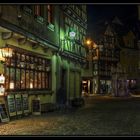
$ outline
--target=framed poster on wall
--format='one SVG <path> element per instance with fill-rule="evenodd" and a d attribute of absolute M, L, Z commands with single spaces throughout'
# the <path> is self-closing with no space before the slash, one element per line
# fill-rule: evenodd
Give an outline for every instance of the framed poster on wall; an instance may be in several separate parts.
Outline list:
<path fill-rule="evenodd" d="M 17 115 L 21 115 L 23 111 L 22 110 L 22 103 L 21 94 L 16 94 L 15 97 L 16 107 Z"/>
<path fill-rule="evenodd" d="M 16 116 L 16 111 L 15 98 L 14 96 L 16 95 L 12 94 L 10 95 L 8 95 L 7 98 L 8 105 L 9 115 L 12 116 Z"/>
<path fill-rule="evenodd" d="M 9 120 L 9 118 L 7 110 L 5 104 L 0 104 L 0 116 L 1 122 L 8 122 Z"/>
<path fill-rule="evenodd" d="M 29 107 L 28 94 L 22 94 L 22 98 L 23 112 L 24 114 L 29 113 Z"/>

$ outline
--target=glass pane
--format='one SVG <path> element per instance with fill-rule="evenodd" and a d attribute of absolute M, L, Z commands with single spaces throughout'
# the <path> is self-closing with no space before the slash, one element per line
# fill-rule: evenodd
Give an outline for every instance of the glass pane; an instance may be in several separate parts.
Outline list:
<path fill-rule="evenodd" d="M 23 53 L 21 56 L 21 61 L 25 61 L 25 55 Z"/>
<path fill-rule="evenodd" d="M 12 58 L 11 61 L 11 66 L 15 66 L 15 59 Z"/>
<path fill-rule="evenodd" d="M 37 76 L 37 72 L 35 72 L 35 76 L 34 85 L 35 88 L 38 88 L 37 84 L 38 86 L 37 82 L 38 80 Z"/>
<path fill-rule="evenodd" d="M 45 60 L 43 60 L 43 65 L 42 70 L 45 71 Z"/>
<path fill-rule="evenodd" d="M 41 88 L 41 81 L 42 83 L 41 76 L 41 72 L 39 72 L 38 75 L 38 88 Z"/>
<path fill-rule="evenodd" d="M 14 89 L 15 87 L 14 83 L 15 79 L 15 69 L 14 68 L 10 68 L 10 89 Z"/>
<path fill-rule="evenodd" d="M 5 62 L 6 66 L 12 65 L 9 63 L 11 63 L 10 60 L 11 62 L 10 58 L 6 58 Z"/>
<path fill-rule="evenodd" d="M 45 73 L 45 75 L 46 87 L 47 88 L 49 87 L 49 83 L 48 80 L 49 82 L 48 78 L 49 78 L 47 73 Z"/>
<path fill-rule="evenodd" d="M 26 88 L 30 88 L 30 75 L 29 77 L 30 73 L 29 75 L 29 70 L 26 70 Z"/>
<path fill-rule="evenodd" d="M 34 81 L 34 75 L 33 71 L 30 71 L 30 89 L 35 88 L 33 87 L 34 83 L 33 84 Z"/>
<path fill-rule="evenodd" d="M 25 70 L 22 69 L 21 72 L 21 89 L 25 89 Z"/>
<path fill-rule="evenodd" d="M 16 62 L 18 68 L 19 66 L 20 68 L 20 54 L 18 53 L 16 53 L 16 58 L 17 64 Z"/>
<path fill-rule="evenodd" d="M 20 80 L 21 82 L 20 77 L 20 69 L 17 69 L 16 72 L 16 87 L 14 88 L 19 89 L 20 89 L 20 82 L 21 84 Z"/>
<path fill-rule="evenodd" d="M 45 88 L 45 72 L 42 72 L 42 88 Z"/>
<path fill-rule="evenodd" d="M 26 68 L 29 69 L 30 67 L 30 60 L 29 56 L 26 56 Z"/>
<path fill-rule="evenodd" d="M 5 82 L 6 80 L 5 85 L 6 83 L 5 88 L 8 89 L 9 89 L 9 74 L 10 70 L 9 67 L 6 67 L 6 73 Z"/>

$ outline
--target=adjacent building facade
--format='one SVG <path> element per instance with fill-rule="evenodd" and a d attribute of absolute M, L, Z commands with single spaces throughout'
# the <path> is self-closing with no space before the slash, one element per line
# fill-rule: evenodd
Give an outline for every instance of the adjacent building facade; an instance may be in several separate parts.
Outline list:
<path fill-rule="evenodd" d="M 134 89 L 138 90 L 139 88 L 139 76 L 140 78 L 139 71 L 139 50 L 138 43 L 139 39 L 138 30 L 135 30 L 138 32 L 134 32 L 130 27 L 126 27 L 120 20 L 117 16 L 113 20 L 103 23 L 96 34 L 95 41 L 96 45 L 97 45 L 96 49 L 99 52 L 95 51 L 95 57 L 93 54 L 93 93 L 102 94 L 110 94 L 110 93 L 116 96 L 123 96 L 127 94 L 128 96 L 128 91 L 126 90 L 134 90 Z M 121 92 L 119 89 L 122 82 L 124 83 L 125 91 Z M 116 86 L 114 91 L 113 89 L 113 83 L 112 81 L 115 77 L 115 81 L 117 81 Z M 116 73 L 114 78 L 114 72 L 115 68 L 116 70 L 117 76 Z"/>
<path fill-rule="evenodd" d="M 119 60 L 119 52 L 118 39 L 116 34 L 112 27 L 112 24 L 107 24 L 109 23 L 102 25 L 99 32 L 95 39 L 95 43 L 97 46 L 94 53 L 95 53 L 93 56 L 93 93 L 96 94 L 110 94 L 112 91 L 112 75 L 111 68 L 117 65 L 117 64 Z"/>

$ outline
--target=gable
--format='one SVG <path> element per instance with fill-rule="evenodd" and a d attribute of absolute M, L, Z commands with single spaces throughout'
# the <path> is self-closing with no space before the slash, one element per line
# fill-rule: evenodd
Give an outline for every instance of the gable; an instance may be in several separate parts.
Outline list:
<path fill-rule="evenodd" d="M 106 35 L 113 36 L 114 36 L 113 32 L 110 26 L 108 25 L 106 29 L 104 34 Z"/>
<path fill-rule="evenodd" d="M 115 17 L 112 22 L 113 23 L 121 25 L 123 25 L 123 24 L 119 19 L 118 17 Z"/>

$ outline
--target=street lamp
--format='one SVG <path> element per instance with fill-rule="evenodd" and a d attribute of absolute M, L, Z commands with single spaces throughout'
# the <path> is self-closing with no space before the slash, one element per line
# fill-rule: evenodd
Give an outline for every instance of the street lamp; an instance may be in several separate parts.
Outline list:
<path fill-rule="evenodd" d="M 99 70 L 99 55 L 100 51 L 104 50 L 103 49 L 103 45 L 99 45 L 98 43 L 98 45 L 92 40 L 88 38 L 85 42 L 85 43 L 88 47 L 88 53 L 89 53 L 88 57 L 90 58 L 92 68 L 91 66 L 92 73 L 93 83 L 93 89 L 94 87 L 93 91 L 94 93 L 98 93 L 99 91 L 99 74 L 98 76 L 99 72 L 98 74 Z"/>
<path fill-rule="evenodd" d="M 98 48 L 95 42 L 90 39 L 87 39 L 85 43 L 87 46 L 89 50 L 90 55 L 91 54 L 90 58 L 93 60 L 94 55 L 92 54 L 96 53 L 96 57 L 98 55 L 97 50 Z"/>
<path fill-rule="evenodd" d="M 91 45 L 92 41 L 89 39 L 85 41 L 87 42 L 86 43 L 88 46 Z"/>
<path fill-rule="evenodd" d="M 74 39 L 76 35 L 76 33 L 74 29 L 70 28 L 68 35 L 70 39 Z"/>

